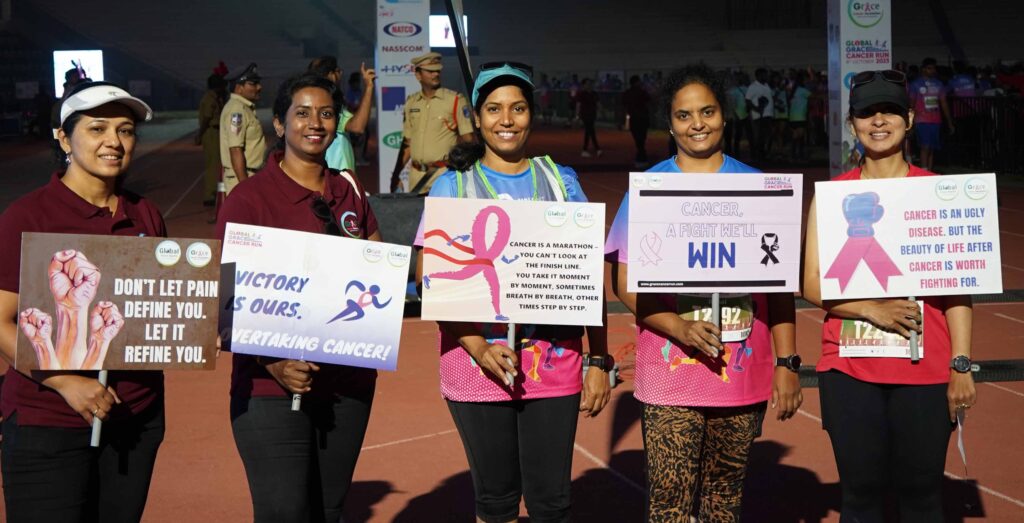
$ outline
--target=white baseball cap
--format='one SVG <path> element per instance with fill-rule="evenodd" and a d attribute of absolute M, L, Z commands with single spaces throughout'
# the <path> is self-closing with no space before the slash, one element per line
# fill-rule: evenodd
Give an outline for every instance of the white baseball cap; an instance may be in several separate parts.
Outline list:
<path fill-rule="evenodd" d="M 62 102 L 60 114 L 60 120 L 61 126 L 69 116 L 75 112 L 89 110 L 113 102 L 119 103 L 128 107 L 140 121 L 148 121 L 152 119 L 153 111 L 148 105 L 140 99 L 132 96 L 125 90 L 111 83 L 98 81 L 96 82 L 86 82 L 75 86 L 70 94 Z"/>

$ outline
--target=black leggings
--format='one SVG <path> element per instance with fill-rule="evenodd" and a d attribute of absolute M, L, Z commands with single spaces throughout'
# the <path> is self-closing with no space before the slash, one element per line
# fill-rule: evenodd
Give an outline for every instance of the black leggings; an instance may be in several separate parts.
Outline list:
<path fill-rule="evenodd" d="M 303 398 L 301 412 L 291 412 L 291 397 L 232 398 L 231 407 L 232 428 L 234 439 L 245 468 L 253 504 L 254 518 L 256 523 L 301 522 L 339 522 L 342 510 L 362 444 L 370 414 L 373 393 L 372 389 L 359 397 L 343 397 L 334 401 Z"/>
<path fill-rule="evenodd" d="M 488 523 L 503 523 L 518 518 L 520 497 L 524 498 L 532 522 L 568 522 L 570 514 L 571 469 L 580 398 L 578 393 L 569 396 L 531 400 L 479 403 L 448 401 L 448 405 L 464 445 L 474 485 L 477 517 Z"/>
<path fill-rule="evenodd" d="M 645 120 L 631 118 L 630 123 L 630 131 L 635 144 L 636 152 L 635 161 L 639 163 L 648 161 L 646 149 L 646 142 L 649 126 L 649 122 Z"/>
<path fill-rule="evenodd" d="M 30 426 L 18 426 L 16 413 L 3 421 L 2 468 L 7 521 L 14 523 L 33 522 L 46 523 L 137 522 L 142 519 L 158 449 L 164 437 L 165 424 L 163 403 L 160 399 L 145 411 L 126 419 L 104 423 L 100 448 L 90 448 L 91 429 Z"/>
<path fill-rule="evenodd" d="M 830 436 L 839 472 L 842 491 L 841 521 L 863 523 L 882 522 L 885 494 L 890 491 L 898 501 L 901 523 L 943 521 L 941 490 L 946 454 L 952 427 L 949 418 L 946 395 L 947 385 L 889 385 L 864 382 L 837 371 L 819 372 L 819 382 L 823 423 Z"/>
<path fill-rule="evenodd" d="M 596 135 L 595 120 L 587 119 L 583 119 L 582 122 L 584 130 L 584 134 L 583 149 L 584 151 L 588 150 L 588 145 L 592 142 L 595 150 L 600 150 Z"/>

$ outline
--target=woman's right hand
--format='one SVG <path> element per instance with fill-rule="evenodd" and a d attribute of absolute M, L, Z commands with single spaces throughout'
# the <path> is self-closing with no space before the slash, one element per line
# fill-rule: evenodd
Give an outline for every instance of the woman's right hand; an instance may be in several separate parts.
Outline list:
<path fill-rule="evenodd" d="M 490 373 L 507 386 L 512 387 L 514 379 L 517 374 L 516 366 L 518 363 L 518 358 L 516 352 L 505 345 L 484 343 L 468 351 L 480 367 Z M 509 373 L 513 380 L 509 380 L 505 373 Z"/>
<path fill-rule="evenodd" d="M 909 339 L 911 331 L 922 332 L 922 315 L 917 303 L 913 301 L 900 299 L 884 299 L 882 300 L 871 300 L 866 303 L 862 312 L 862 317 L 874 325 L 884 330 L 898 333 L 904 337 Z"/>
<path fill-rule="evenodd" d="M 267 370 L 275 379 L 282 386 L 293 394 L 302 394 L 310 392 L 313 380 L 312 373 L 321 370 L 315 363 L 304 361 L 286 359 L 263 365 Z"/>
<path fill-rule="evenodd" d="M 673 336 L 684 346 L 694 348 L 712 358 L 717 358 L 722 349 L 722 345 L 720 339 L 721 333 L 719 329 L 711 323 L 703 321 L 691 321 L 680 318 L 681 322 L 674 331 Z"/>
<path fill-rule="evenodd" d="M 56 374 L 40 381 L 46 386 L 58 392 L 62 397 L 87 423 L 91 424 L 94 417 L 104 420 L 108 418 L 109 413 L 115 404 L 120 404 L 121 402 L 112 387 L 100 384 L 98 380 L 94 378 L 72 374 Z"/>

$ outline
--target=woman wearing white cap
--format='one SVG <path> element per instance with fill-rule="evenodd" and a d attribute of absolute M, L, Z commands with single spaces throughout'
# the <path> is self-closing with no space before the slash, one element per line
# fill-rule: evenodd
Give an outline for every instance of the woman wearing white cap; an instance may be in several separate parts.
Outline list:
<path fill-rule="evenodd" d="M 582 377 L 583 328 L 548 325 L 518 325 L 517 347 L 508 348 L 506 325 L 442 322 L 440 326 L 441 391 L 446 400 L 465 447 L 474 486 L 478 521 L 489 522 L 517 521 L 522 496 L 532 521 L 569 521 L 571 464 L 578 413 L 595 416 L 607 405 L 610 394 L 605 327 L 587 327 L 591 362 L 585 381 Z M 472 100 L 483 144 L 458 144 L 449 155 L 450 170 L 437 179 L 428 195 L 435 197 L 534 200 L 587 201 L 574 171 L 545 157 L 529 158 L 525 151 L 532 124 L 533 98 L 532 67 L 516 63 L 483 64 L 473 89 Z M 430 286 L 430 276 L 422 276 L 422 263 L 417 271 L 425 285 Z M 422 226 L 414 243 L 424 246 Z"/>
<path fill-rule="evenodd" d="M 108 386 L 100 385 L 95 372 L 40 371 L 24 374 L 11 368 L 4 381 L 0 407 L 3 413 L 2 470 L 7 520 L 14 522 L 100 521 L 107 522 L 139 522 L 144 509 L 156 455 L 164 434 L 164 396 L 162 371 L 110 372 Z M 89 82 L 77 85 L 62 103 L 58 140 L 66 156 L 67 168 L 54 174 L 47 184 L 13 202 L 0 217 L 0 312 L 0 355 L 13 365 L 18 330 L 50 332 L 54 321 L 39 310 L 30 317 L 17 315 L 22 232 L 70 233 L 127 236 L 166 236 L 166 226 L 157 208 L 143 198 L 120 188 L 135 149 L 137 123 L 150 120 L 153 112 L 146 104 L 115 85 L 103 82 Z M 90 448 L 90 427 L 94 417 L 105 421 L 100 447 Z M 80 254 L 79 265 L 90 264 Z"/>

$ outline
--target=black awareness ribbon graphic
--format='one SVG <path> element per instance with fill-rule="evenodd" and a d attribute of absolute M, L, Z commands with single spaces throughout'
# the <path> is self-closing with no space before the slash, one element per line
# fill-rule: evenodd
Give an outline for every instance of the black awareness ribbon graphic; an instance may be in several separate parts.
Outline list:
<path fill-rule="evenodd" d="M 779 241 L 778 236 L 774 233 L 767 233 L 762 235 L 761 242 L 762 243 L 761 248 L 766 254 L 760 262 L 767 267 L 769 260 L 776 264 L 780 262 L 778 258 L 773 253 L 779 249 Z M 771 246 L 768 245 L 768 240 L 774 240 Z"/>

